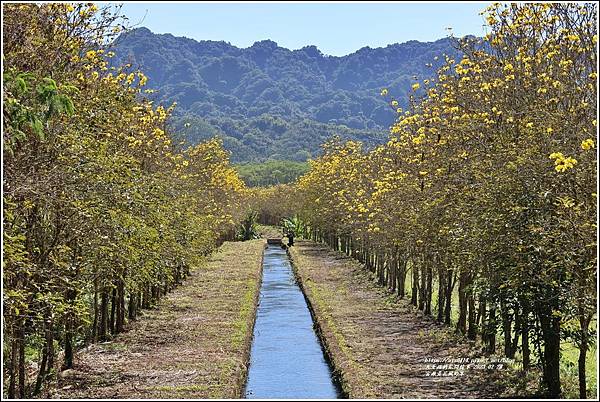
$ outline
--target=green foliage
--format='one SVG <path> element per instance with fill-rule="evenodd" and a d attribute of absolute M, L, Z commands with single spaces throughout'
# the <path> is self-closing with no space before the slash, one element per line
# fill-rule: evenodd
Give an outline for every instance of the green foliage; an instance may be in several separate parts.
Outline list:
<path fill-rule="evenodd" d="M 306 225 L 298 215 L 294 215 L 293 217 L 286 217 L 281 220 L 281 224 L 284 233 L 292 233 L 298 237 L 308 237 L 308 229 Z"/>
<path fill-rule="evenodd" d="M 65 114 L 69 116 L 76 112 L 72 99 L 64 93 L 65 87 L 59 88 L 54 80 L 48 77 L 44 77 L 40 80 L 32 73 L 19 71 L 15 69 L 9 69 L 4 75 L 4 98 L 6 118 L 4 122 L 5 134 L 5 147 L 10 152 L 17 141 L 23 141 L 32 133 L 42 142 L 45 138 L 44 128 L 50 119 Z M 72 93 L 74 87 L 68 86 L 67 91 Z"/>
<path fill-rule="evenodd" d="M 231 161 L 235 163 L 254 162 L 263 162 L 271 160 L 289 160 L 303 162 L 320 153 L 320 145 L 334 136 L 338 136 L 344 139 L 362 141 L 369 144 L 383 143 L 387 137 L 383 130 L 376 130 L 354 129 L 338 125 L 321 123 L 310 119 L 290 120 L 266 114 L 254 117 L 242 119 L 237 119 L 230 117 L 218 117 L 202 118 L 188 114 L 180 117 L 174 116 L 170 125 L 174 131 L 179 133 L 182 139 L 192 144 L 218 135 L 222 140 L 225 148 L 232 153 Z"/>
<path fill-rule="evenodd" d="M 244 241 L 261 238 L 260 237 L 257 224 L 258 214 L 255 212 L 249 212 L 246 216 L 242 221 L 238 229 L 237 239 Z"/>
<path fill-rule="evenodd" d="M 241 178 L 247 185 L 252 187 L 261 186 L 267 186 L 290 183 L 294 181 L 299 177 L 308 171 L 308 163 L 304 162 L 284 161 L 275 161 L 271 160 L 263 163 L 252 163 L 236 165 L 236 168 Z"/>

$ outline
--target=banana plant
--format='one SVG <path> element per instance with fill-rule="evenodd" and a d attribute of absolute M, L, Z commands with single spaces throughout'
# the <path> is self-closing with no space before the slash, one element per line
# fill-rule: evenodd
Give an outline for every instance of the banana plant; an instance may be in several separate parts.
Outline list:
<path fill-rule="evenodd" d="M 257 224 L 258 215 L 257 212 L 249 212 L 241 224 L 238 230 L 238 239 L 243 241 L 255 239 L 260 238 L 260 235 L 258 231 Z"/>
<path fill-rule="evenodd" d="M 305 237 L 307 230 L 305 223 L 296 215 L 292 216 L 294 217 L 286 217 L 281 220 L 281 225 L 285 233 L 293 232 L 295 236 L 300 237 Z"/>

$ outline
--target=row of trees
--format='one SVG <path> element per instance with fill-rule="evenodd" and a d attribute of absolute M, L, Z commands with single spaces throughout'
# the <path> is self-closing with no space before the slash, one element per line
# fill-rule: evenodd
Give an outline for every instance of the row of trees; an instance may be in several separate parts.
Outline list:
<path fill-rule="evenodd" d="M 3 117 L 4 174 L 3 187 L 3 328 L 5 396 L 22 398 L 40 394 L 58 367 L 72 368 L 75 348 L 87 343 L 107 340 L 123 330 L 126 321 L 135 319 L 140 309 L 153 306 L 159 298 L 181 281 L 215 246 L 235 233 L 235 223 L 244 216 L 243 199 L 246 190 L 218 140 L 211 140 L 186 148 L 172 138 L 165 125 L 171 111 L 143 99 L 146 76 L 127 67 L 109 67 L 110 52 L 106 47 L 123 28 L 117 9 L 111 6 L 100 9 L 94 4 L 3 4 Z"/>
<path fill-rule="evenodd" d="M 332 141 L 324 146 L 324 155 L 311 163 L 311 169 L 297 183 L 298 212 L 310 226 L 313 237 L 357 258 L 378 276 L 379 281 L 429 315 L 449 324 L 471 339 L 480 339 L 490 353 L 496 352 L 497 338 L 503 340 L 503 354 L 514 358 L 518 351 L 524 371 L 539 365 L 546 394 L 554 398 L 562 394 L 560 376 L 561 342 L 570 341 L 579 348 L 579 396 L 587 397 L 586 356 L 595 335 L 590 325 L 596 314 L 596 223 L 597 214 L 596 173 L 597 47 L 596 4 L 494 4 L 484 12 L 490 31 L 482 41 L 467 37 L 457 42 L 464 56 L 457 61 L 448 56 L 435 79 L 414 83 L 410 111 L 397 110 L 399 118 L 392 128 L 388 143 L 366 153 L 357 142 Z M 389 104 L 396 110 L 398 102 L 390 97 Z M 452 300 L 457 292 L 458 304 Z M 381 94 L 389 98 L 387 89 Z"/>

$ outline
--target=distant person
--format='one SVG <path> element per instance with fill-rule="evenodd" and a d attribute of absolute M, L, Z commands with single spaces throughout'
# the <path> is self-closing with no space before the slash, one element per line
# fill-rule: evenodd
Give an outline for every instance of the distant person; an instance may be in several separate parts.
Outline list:
<path fill-rule="evenodd" d="M 290 247 L 294 245 L 294 233 L 293 231 L 289 231 L 287 235 L 288 239 L 288 247 Z"/>

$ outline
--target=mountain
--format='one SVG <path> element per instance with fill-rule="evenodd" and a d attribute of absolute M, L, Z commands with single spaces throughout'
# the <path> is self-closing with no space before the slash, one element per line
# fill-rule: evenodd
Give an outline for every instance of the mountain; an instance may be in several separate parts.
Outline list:
<path fill-rule="evenodd" d="M 178 106 L 172 123 L 193 143 L 216 134 L 222 135 L 226 147 L 232 151 L 234 161 L 260 161 L 268 159 L 288 159 L 302 161 L 318 152 L 320 143 L 333 134 L 374 144 L 385 140 L 388 127 L 393 123 L 396 113 L 379 94 L 384 86 L 395 96 L 401 107 L 406 107 L 414 76 L 422 79 L 431 77 L 442 62 L 444 54 L 457 54 L 449 38 L 431 42 L 410 41 L 381 48 L 364 47 L 354 53 L 340 57 L 324 55 L 315 45 L 296 50 L 284 49 L 271 40 L 260 41 L 247 48 L 239 48 L 223 41 L 200 41 L 168 34 L 155 34 L 146 28 L 137 28 L 121 35 L 115 43 L 116 63 L 129 63 L 141 69 L 149 78 L 149 87 L 158 90 L 153 99 L 160 103 L 168 104 L 176 101 Z"/>

